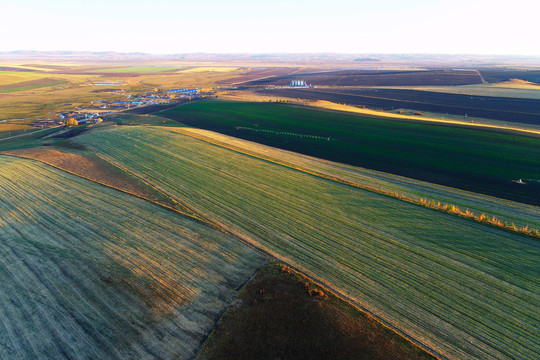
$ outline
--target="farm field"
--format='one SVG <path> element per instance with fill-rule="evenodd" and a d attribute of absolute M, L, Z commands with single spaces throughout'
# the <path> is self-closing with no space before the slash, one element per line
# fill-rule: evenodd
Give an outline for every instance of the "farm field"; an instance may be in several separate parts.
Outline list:
<path fill-rule="evenodd" d="M 386 193 L 395 193 L 417 201 L 422 199 L 454 205 L 461 209 L 468 209 L 477 215 L 483 213 L 491 218 L 495 217 L 508 224 L 513 223 L 520 227 L 527 226 L 540 230 L 540 207 L 528 205 L 434 184 L 377 171 L 324 160 L 280 149 L 202 129 L 185 127 L 174 131 L 184 134 L 236 151 L 254 156 L 269 161 L 310 173 L 320 174 L 363 186 L 375 188 Z"/>
<path fill-rule="evenodd" d="M 540 139 L 532 136 L 520 136 L 502 132 L 467 129 L 457 126 L 428 124 L 417 122 L 389 120 L 382 118 L 373 118 L 342 113 L 308 109 L 303 107 L 272 103 L 247 103 L 216 101 L 206 101 L 187 104 L 159 114 L 188 125 L 211 130 L 276 147 L 351 165 L 364 167 L 439 184 L 535 205 L 540 204 L 540 184 L 536 180 L 540 179 Z M 516 184 L 511 181 L 519 178 L 531 179 L 526 186 Z"/>
<path fill-rule="evenodd" d="M 268 262 L 264 256 L 241 242 L 207 226 L 150 203 L 29 160 L 0 156 L 0 239 L 0 280 L 3 285 L 0 294 L 0 332 L 2 336 L 0 359 L 99 358 L 132 358 L 143 359 L 190 358 L 214 325 L 215 321 L 236 293 L 236 289 Z"/>
<path fill-rule="evenodd" d="M 432 356 L 419 349 L 365 314 L 290 268 L 279 264 L 272 264 L 259 272 L 243 287 L 237 297 L 220 320 L 196 356 L 197 360 L 211 359 L 230 360 L 274 359 L 298 359 L 325 360 L 330 359 L 353 360 L 436 360 Z"/>
<path fill-rule="evenodd" d="M 540 85 L 521 81 L 514 80 L 505 82 L 492 84 L 464 85 L 460 86 L 439 86 L 417 87 L 404 87 L 399 89 L 406 89 L 418 91 L 436 92 L 452 94 L 457 94 L 473 96 L 486 96 L 504 98 L 510 98 L 531 99 L 540 100 Z M 386 87 L 386 89 L 392 88 L 394 87 Z"/>
<path fill-rule="evenodd" d="M 131 67 L 111 68 L 98 69 L 96 70 L 92 70 L 89 72 L 96 73 L 137 73 L 135 74 L 144 73 L 149 73 L 170 72 L 178 70 L 180 69 L 176 67 L 154 66 L 135 66 Z"/>
<path fill-rule="evenodd" d="M 246 82 L 255 81 L 262 79 L 272 78 L 275 76 L 285 76 L 297 73 L 301 71 L 301 68 L 293 67 L 262 67 L 260 68 L 250 68 L 243 71 L 238 71 L 238 74 L 228 79 L 222 80 L 217 83 L 220 84 L 226 84 L 230 85 L 235 84 L 241 84 Z"/>
<path fill-rule="evenodd" d="M 281 86 L 290 84 L 291 80 L 305 79 L 306 83 L 318 86 L 396 86 L 443 85 L 454 85 L 477 84 L 482 83 L 482 79 L 478 72 L 474 71 L 453 71 L 431 70 L 344 70 L 336 71 L 329 70 L 318 72 L 304 72 L 301 74 L 293 74 L 277 76 L 245 82 L 245 85 L 262 85 L 266 86 L 271 85 Z"/>
<path fill-rule="evenodd" d="M 540 251 L 539 242 L 532 238 L 503 231 L 314 176 L 236 152 L 178 133 L 182 128 L 118 127 L 82 135 L 75 140 L 161 189 L 214 223 L 232 231 L 254 246 L 266 250 L 277 258 L 311 276 L 324 285 L 347 297 L 394 328 L 401 331 L 443 357 L 455 359 L 496 358 L 501 359 L 536 359 L 540 354 L 540 344 L 536 335 L 540 289 L 537 262 Z"/>
<path fill-rule="evenodd" d="M 89 151 L 61 146 L 56 147 L 48 146 L 37 147 L 0 152 L 0 154 L 9 155 L 36 160 L 73 174 L 137 196 L 181 211 L 183 210 L 180 205 L 143 182 L 139 179 L 133 177 L 100 158 L 93 153 Z"/>
<path fill-rule="evenodd" d="M 191 67 L 183 66 L 137 64 L 137 66 L 120 66 L 116 69 L 104 68 L 105 63 L 82 63 L 75 64 L 31 64 L 33 71 L 22 71 L 20 65 L 10 64 L 5 66 L 5 70 L 19 70 L 17 71 L 0 71 L 0 121 L 6 119 L 35 119 L 41 117 L 48 118 L 57 111 L 75 110 L 79 106 L 88 105 L 91 101 L 120 99 L 120 95 L 108 92 L 95 92 L 103 90 L 103 86 L 95 85 L 104 82 L 118 82 L 118 86 L 113 90 L 122 90 L 136 94 L 156 88 L 163 89 L 170 89 L 182 87 L 189 88 L 205 88 L 215 86 L 216 82 L 229 78 L 238 73 L 235 67 L 202 67 L 197 71 L 186 71 Z"/>
<path fill-rule="evenodd" d="M 540 125 L 540 100 L 532 99 L 525 99 L 485 96 L 476 96 L 457 94 L 397 89 L 382 89 L 360 88 L 358 89 L 285 89 L 261 90 L 261 94 L 270 94 L 278 96 L 316 100 L 324 100 L 332 102 L 366 106 L 370 108 L 385 109 L 408 109 L 445 114 L 483 118 L 511 122 Z"/>
<path fill-rule="evenodd" d="M 518 79 L 540 84 L 540 70 L 522 70 L 524 71 L 505 69 L 499 69 L 487 68 L 485 69 L 481 69 L 479 70 L 487 82 L 495 83 L 499 82 L 506 81 L 513 79 Z"/>

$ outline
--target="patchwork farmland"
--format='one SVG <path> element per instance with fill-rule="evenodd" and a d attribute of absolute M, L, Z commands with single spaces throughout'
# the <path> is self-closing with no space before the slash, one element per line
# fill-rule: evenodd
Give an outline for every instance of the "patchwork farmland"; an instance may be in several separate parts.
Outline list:
<path fill-rule="evenodd" d="M 301 75 L 293 74 L 276 76 L 245 82 L 244 85 L 274 85 L 278 86 L 289 85 L 291 80 L 295 80 L 299 76 L 309 84 L 320 86 L 394 86 L 445 85 L 456 85 L 477 84 L 482 83 L 482 79 L 479 73 L 475 71 L 453 71 L 431 70 L 426 71 L 412 70 L 401 70 L 397 71 L 387 70 L 342 70 L 338 71 L 304 72 Z"/>
<path fill-rule="evenodd" d="M 335 182 L 223 148 L 177 132 L 182 130 L 132 127 L 110 129 L 83 135 L 74 139 L 121 167 L 161 189 L 215 224 L 235 233 L 248 243 L 299 269 L 351 300 L 388 324 L 445 358 L 461 358 L 536 359 L 540 353 L 540 345 L 534 336 L 538 322 L 539 290 L 537 259 L 540 254 L 538 240 L 500 230 Z"/>
<path fill-rule="evenodd" d="M 0 359 L 244 359 L 457 360 L 466 359 L 533 360 L 540 358 L 540 267 L 540 95 L 538 62 L 533 59 L 411 55 L 273 54 L 249 55 L 194 54 L 153 56 L 141 53 L 14 52 L 0 54 L 0 295 Z"/>
<path fill-rule="evenodd" d="M 441 124 L 435 125 L 419 121 L 400 121 L 319 110 L 285 104 L 267 103 L 250 103 L 215 101 L 205 101 L 185 105 L 160 113 L 167 118 L 174 119 L 188 125 L 211 130 L 276 147 L 347 164 L 365 167 L 430 182 L 536 205 L 540 204 L 540 146 L 538 137 L 517 135 L 500 131 L 488 131 Z M 520 178 L 533 179 L 526 187 L 512 182 Z"/>

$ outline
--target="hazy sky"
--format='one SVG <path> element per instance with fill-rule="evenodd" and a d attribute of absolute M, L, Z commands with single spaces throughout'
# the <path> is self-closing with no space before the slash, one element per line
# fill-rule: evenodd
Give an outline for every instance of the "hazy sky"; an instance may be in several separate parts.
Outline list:
<path fill-rule="evenodd" d="M 251 0 L 83 0 L 0 0 L 0 8 L 3 16 L 0 22 L 0 51 L 25 50 L 61 50 L 139 52 L 164 54 L 194 52 L 290 52 L 391 53 L 450 53 L 529 55 L 540 55 L 540 28 L 536 25 L 540 4 L 538 0 L 499 1 L 495 0 L 369 0 L 275 0 L 271 1 Z"/>

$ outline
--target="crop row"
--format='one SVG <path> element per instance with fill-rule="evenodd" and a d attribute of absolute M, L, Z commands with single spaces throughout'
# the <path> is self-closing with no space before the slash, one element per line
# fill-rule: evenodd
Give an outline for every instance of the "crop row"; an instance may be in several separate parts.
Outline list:
<path fill-rule="evenodd" d="M 188 125 L 213 131 L 316 157 L 394 174 L 534 205 L 540 205 L 540 182 L 530 181 L 525 187 L 511 181 L 523 178 L 540 180 L 540 139 L 532 136 L 520 136 L 508 133 L 463 128 L 456 126 L 377 118 L 371 118 L 344 113 L 308 109 L 303 107 L 272 103 L 253 103 L 214 101 L 202 101 L 181 106 L 159 114 Z M 258 132 L 241 130 L 240 127 L 257 128 Z M 305 135 L 305 137 L 283 135 L 280 133 L 291 133 Z M 260 130 L 272 130 L 267 133 Z"/>
<path fill-rule="evenodd" d="M 142 200 L 31 161 L 0 156 L 0 281 L 2 285 L 0 292 L 0 358 L 73 359 L 102 358 L 189 358 L 211 329 L 215 320 L 235 294 L 237 288 L 267 261 L 261 254 L 224 234 Z"/>
<path fill-rule="evenodd" d="M 540 345 L 535 334 L 539 318 L 537 309 L 540 302 L 537 261 L 540 251 L 538 242 L 533 239 L 505 232 L 377 194 L 327 180 L 200 141 L 191 137 L 158 128 L 118 128 L 80 136 L 78 141 L 158 187 L 213 221 L 242 235 L 245 240 L 309 274 L 399 330 L 446 358 L 464 358 L 536 359 L 540 354 Z"/>
<path fill-rule="evenodd" d="M 540 208 L 528 205 L 471 193 L 437 185 L 370 170 L 322 160 L 287 151 L 274 148 L 206 130 L 185 127 L 173 131 L 194 137 L 213 144 L 245 154 L 324 178 L 417 204 L 513 231 L 539 237 L 540 221 Z"/>

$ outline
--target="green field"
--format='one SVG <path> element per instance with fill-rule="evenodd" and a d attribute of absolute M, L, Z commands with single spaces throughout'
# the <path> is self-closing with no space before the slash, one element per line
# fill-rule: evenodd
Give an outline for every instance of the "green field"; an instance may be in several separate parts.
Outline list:
<path fill-rule="evenodd" d="M 537 264 L 540 253 L 540 245 L 537 240 L 503 231 L 314 176 L 292 169 L 245 155 L 161 128 L 141 127 L 122 127 L 81 135 L 76 140 L 161 189 L 215 223 L 236 233 L 255 246 L 264 249 L 282 261 L 294 266 L 347 297 L 391 326 L 445 357 L 456 359 L 496 358 L 501 359 L 537 359 L 540 355 L 540 342 L 537 336 L 540 300 L 539 270 Z M 257 122 L 265 118 L 262 109 Z M 283 111 L 298 111 L 285 106 Z"/>
<path fill-rule="evenodd" d="M 540 205 L 540 137 L 523 136 L 510 133 L 428 123 L 363 117 L 344 113 L 315 110 L 285 104 L 267 103 L 246 103 L 215 101 L 203 101 L 188 104 L 160 113 L 160 115 L 177 120 L 188 125 L 206 129 L 321 158 L 382 171 L 475 192 L 536 205 Z M 526 186 L 518 185 L 511 181 L 519 178 L 532 180 Z"/>
<path fill-rule="evenodd" d="M 236 289 L 268 261 L 260 253 L 221 232 L 140 199 L 65 173 L 33 161 L 0 156 L 0 280 L 2 287 L 0 294 L 0 359 L 56 359 L 60 358 L 111 359 L 137 359 L 190 358 L 213 327 L 215 321 L 236 294 Z"/>
<path fill-rule="evenodd" d="M 135 67 L 112 68 L 93 70 L 89 72 L 96 73 L 151 73 L 168 72 L 178 70 L 180 69 L 176 67 L 152 66 L 133 66 Z"/>

